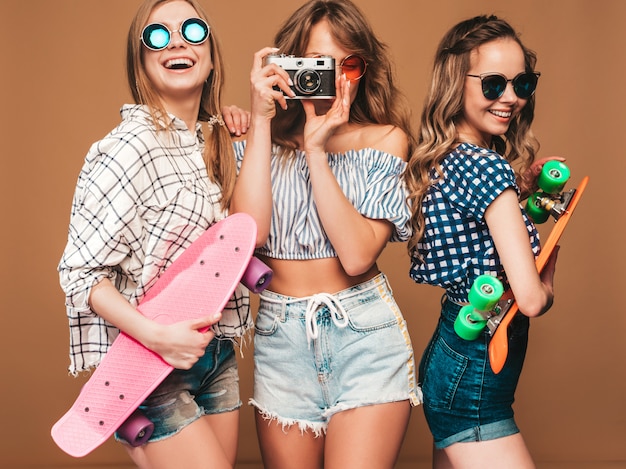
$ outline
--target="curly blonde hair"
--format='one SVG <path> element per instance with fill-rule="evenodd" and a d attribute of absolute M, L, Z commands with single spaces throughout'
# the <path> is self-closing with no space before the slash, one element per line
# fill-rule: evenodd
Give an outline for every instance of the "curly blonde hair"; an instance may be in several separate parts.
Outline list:
<path fill-rule="evenodd" d="M 489 16 L 482 15 L 460 22 L 448 31 L 439 44 L 435 57 L 431 83 L 422 112 L 417 146 L 410 158 L 405 175 L 405 179 L 409 192 L 408 200 L 412 214 L 411 222 L 413 234 L 408 244 L 409 253 L 413 253 L 424 232 L 424 216 L 422 212 L 422 202 L 433 182 L 431 175 L 433 169 L 441 176 L 440 161 L 459 144 L 456 123 L 463 112 L 464 90 L 465 79 L 470 67 L 470 54 L 483 44 L 506 37 L 517 42 L 523 51 L 526 71 L 533 72 L 536 62 L 536 54 L 522 44 L 519 36 L 509 23 L 493 15 Z M 514 118 L 504 136 L 494 136 L 492 140 L 492 148 L 510 162 L 517 160 L 520 172 L 527 169 L 534 160 L 539 145 L 530 128 L 534 117 L 535 99 L 534 94 L 528 100 L 521 112 Z"/>

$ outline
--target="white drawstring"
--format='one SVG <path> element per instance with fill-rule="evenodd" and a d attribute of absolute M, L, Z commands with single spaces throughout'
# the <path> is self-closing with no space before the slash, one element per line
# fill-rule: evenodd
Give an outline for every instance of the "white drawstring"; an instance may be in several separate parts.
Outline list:
<path fill-rule="evenodd" d="M 309 297 L 305 314 L 305 322 L 307 342 L 310 347 L 310 341 L 318 338 L 318 327 L 315 318 L 315 314 L 319 306 L 324 305 L 328 307 L 331 314 L 331 317 L 335 325 L 340 328 L 346 328 L 349 322 L 348 314 L 343 307 L 339 299 L 332 295 L 327 293 L 320 293 Z"/>
<path fill-rule="evenodd" d="M 366 292 L 379 288 L 381 281 L 373 279 L 358 289 L 352 289 L 351 293 L 340 292 L 337 296 L 324 292 L 305 297 L 287 299 L 271 296 L 265 292 L 260 292 L 260 298 L 268 303 L 279 304 L 283 305 L 283 315 L 287 305 L 307 301 L 305 313 L 305 326 L 308 346 L 312 340 L 318 338 L 318 326 L 315 318 L 315 314 L 320 305 L 324 305 L 328 307 L 330 311 L 332 320 L 337 327 L 344 328 L 348 326 L 349 322 L 349 315 L 342 305 L 341 301 L 361 295 Z M 382 282 L 386 282 L 385 277 L 381 275 Z"/>

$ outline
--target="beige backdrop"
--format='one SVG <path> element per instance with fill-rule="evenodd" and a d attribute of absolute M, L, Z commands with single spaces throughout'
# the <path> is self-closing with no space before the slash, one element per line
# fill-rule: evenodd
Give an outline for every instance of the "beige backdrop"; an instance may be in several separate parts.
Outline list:
<path fill-rule="evenodd" d="M 625 261 L 623 226 L 625 161 L 623 148 L 626 68 L 624 58 L 626 2 L 607 0 L 437 0 L 357 0 L 384 41 L 391 47 L 401 85 L 408 95 L 418 117 L 435 47 L 442 34 L 458 20 L 481 13 L 497 13 L 521 30 L 525 43 L 539 53 L 538 69 L 542 72 L 537 98 L 536 132 L 542 143 L 542 155 L 560 154 L 567 157 L 575 181 L 590 174 L 591 185 L 563 239 L 558 267 L 555 304 L 549 315 L 533 321 L 530 347 L 515 406 L 518 420 L 535 457 L 540 461 L 578 461 L 612 462 L 626 468 L 624 307 L 620 292 L 625 280 L 622 267 Z M 56 269 L 65 242 L 71 199 L 77 175 L 89 146 L 118 124 L 120 104 L 128 101 L 124 67 L 125 35 L 139 0 L 0 0 L 1 35 L 0 114 L 1 150 L 0 185 L 2 261 L 0 271 L 2 318 L 0 329 L 1 392 L 0 397 L 0 467 L 37 467 L 120 466 L 129 463 L 124 451 L 111 441 L 81 460 L 72 459 L 57 448 L 48 434 L 52 425 L 72 403 L 84 379 L 73 379 L 66 374 L 68 329 Z M 248 107 L 248 75 L 253 52 L 269 43 L 277 25 L 302 2 L 293 0 L 239 1 L 205 2 L 225 51 L 228 67 L 226 102 Z M 380 264 L 388 274 L 409 324 L 417 356 L 421 354 L 437 318 L 440 290 L 415 285 L 407 277 L 408 261 L 402 244 L 388 247 Z M 401 457 L 408 467 L 430 458 L 430 443 L 421 408 L 415 408 Z M 260 461 L 251 410 L 243 406 L 240 463 Z M 242 400 L 251 396 L 252 351 L 249 347 L 241 361 Z"/>

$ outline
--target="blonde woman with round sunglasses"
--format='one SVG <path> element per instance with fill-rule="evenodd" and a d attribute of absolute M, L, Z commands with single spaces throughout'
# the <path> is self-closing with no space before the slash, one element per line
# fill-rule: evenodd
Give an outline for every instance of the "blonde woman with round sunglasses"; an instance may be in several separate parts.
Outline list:
<path fill-rule="evenodd" d="M 79 177 L 73 202 L 68 241 L 59 266 L 61 284 L 65 292 L 71 335 L 70 372 L 76 374 L 96 367 L 121 329 L 176 368 L 139 407 L 154 424 L 154 432 L 146 445 L 135 447 L 125 445 L 133 461 L 141 468 L 233 468 L 236 459 L 240 400 L 234 342 L 252 327 L 248 292 L 239 288 L 225 309 L 203 319 L 164 325 L 144 317 L 134 308 L 166 268 L 206 229 L 227 215 L 236 175 L 236 163 L 228 123 L 234 133 L 246 132 L 247 114 L 227 107 L 225 119 L 220 113 L 223 68 L 221 52 L 205 12 L 196 0 L 146 0 L 141 4 L 130 26 L 127 45 L 127 77 L 135 103 L 122 106 L 122 122 L 90 149 Z"/>

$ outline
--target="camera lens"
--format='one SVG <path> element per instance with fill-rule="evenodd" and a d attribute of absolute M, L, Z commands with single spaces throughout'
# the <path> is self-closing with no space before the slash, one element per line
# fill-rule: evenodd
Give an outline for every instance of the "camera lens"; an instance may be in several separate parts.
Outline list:
<path fill-rule="evenodd" d="M 294 83 L 297 90 L 304 94 L 311 94 L 315 93 L 321 84 L 321 78 L 318 72 L 311 70 L 302 70 L 297 73 L 294 78 L 295 78 Z"/>

